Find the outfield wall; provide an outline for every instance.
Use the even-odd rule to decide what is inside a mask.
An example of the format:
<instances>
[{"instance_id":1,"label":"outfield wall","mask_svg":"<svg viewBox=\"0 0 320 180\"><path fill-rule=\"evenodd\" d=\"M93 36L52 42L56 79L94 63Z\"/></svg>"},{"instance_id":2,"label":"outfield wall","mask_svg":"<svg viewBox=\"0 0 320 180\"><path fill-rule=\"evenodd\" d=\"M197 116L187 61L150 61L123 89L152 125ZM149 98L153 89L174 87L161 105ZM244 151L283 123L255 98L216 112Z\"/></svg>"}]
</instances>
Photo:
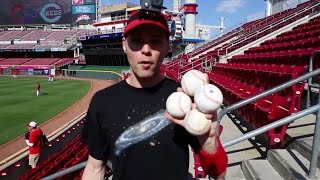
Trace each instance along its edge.
<instances>
[{"instance_id":1,"label":"outfield wall","mask_svg":"<svg viewBox=\"0 0 320 180\"><path fill-rule=\"evenodd\" d=\"M7 75L14 75L12 74L21 75L44 75L55 74L55 70L53 66L47 65L37 65L25 66L21 65L17 66L5 65L1 65L0 68L0 74Z\"/></svg>"},{"instance_id":2,"label":"outfield wall","mask_svg":"<svg viewBox=\"0 0 320 180\"><path fill-rule=\"evenodd\" d=\"M118 82L123 79L123 76L120 74L113 71L92 70L82 70L66 69L62 69L62 75L67 76L77 77L82 78L99 79L114 80L112 81Z\"/></svg>"}]
</instances>

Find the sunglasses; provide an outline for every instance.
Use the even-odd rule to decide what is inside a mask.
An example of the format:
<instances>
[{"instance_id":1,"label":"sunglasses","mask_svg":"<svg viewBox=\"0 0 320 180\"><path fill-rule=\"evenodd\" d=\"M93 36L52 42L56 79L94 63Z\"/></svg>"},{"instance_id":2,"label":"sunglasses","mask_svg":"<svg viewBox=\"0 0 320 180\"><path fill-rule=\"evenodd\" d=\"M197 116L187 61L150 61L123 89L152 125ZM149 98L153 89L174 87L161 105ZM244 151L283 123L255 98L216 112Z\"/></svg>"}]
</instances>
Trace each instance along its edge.
<instances>
[{"instance_id":1,"label":"sunglasses","mask_svg":"<svg viewBox=\"0 0 320 180\"><path fill-rule=\"evenodd\" d=\"M149 20L159 22L166 27L167 26L167 21L164 17L164 15L160 12L156 12L143 10L139 10L138 13L130 17L128 21L128 24L133 21L137 19L142 20Z\"/></svg>"}]
</instances>

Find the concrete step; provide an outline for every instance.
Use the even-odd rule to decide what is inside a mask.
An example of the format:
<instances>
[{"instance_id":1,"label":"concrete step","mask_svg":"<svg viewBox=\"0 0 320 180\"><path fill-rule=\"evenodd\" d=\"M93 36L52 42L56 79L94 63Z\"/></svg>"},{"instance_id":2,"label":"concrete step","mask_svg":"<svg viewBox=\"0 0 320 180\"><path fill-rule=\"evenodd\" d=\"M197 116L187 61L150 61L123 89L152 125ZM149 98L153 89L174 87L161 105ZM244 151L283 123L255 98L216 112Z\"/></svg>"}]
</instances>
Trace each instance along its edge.
<instances>
[{"instance_id":1,"label":"concrete step","mask_svg":"<svg viewBox=\"0 0 320 180\"><path fill-rule=\"evenodd\" d=\"M302 140L300 139L296 140L292 143L289 146L290 149L293 149L300 153L302 156L309 160L311 160L312 152L312 146L313 138L305 138ZM320 168L320 154L318 157L317 167Z\"/></svg>"},{"instance_id":2,"label":"concrete step","mask_svg":"<svg viewBox=\"0 0 320 180\"><path fill-rule=\"evenodd\" d=\"M282 177L289 180L304 179L309 179L307 175L309 169L310 163L309 161L298 152L296 150L286 149L275 149L273 150L269 150L268 153L267 157L272 166L277 170ZM320 173L318 168L316 171L316 176L319 177Z\"/></svg>"},{"instance_id":3,"label":"concrete step","mask_svg":"<svg viewBox=\"0 0 320 180\"><path fill-rule=\"evenodd\" d=\"M241 166L244 175L246 178L246 180L283 180L283 179L280 175L272 166L268 160L243 160Z\"/></svg>"},{"instance_id":4,"label":"concrete step","mask_svg":"<svg viewBox=\"0 0 320 180\"><path fill-rule=\"evenodd\" d=\"M300 119L298 119L294 122L290 124L288 128L287 133L285 140L285 144L288 144L288 148L293 149L297 151L307 159L311 160L312 148L313 139L315 124L315 115L311 114L309 115L304 117ZM317 165L319 169L320 167L320 155L318 158L318 163Z\"/></svg>"},{"instance_id":5,"label":"concrete step","mask_svg":"<svg viewBox=\"0 0 320 180\"><path fill-rule=\"evenodd\" d=\"M246 179L241 169L241 164L243 160L258 159L265 159L266 155L265 148L260 144L259 144L253 140L247 140L242 142L241 142L232 146L225 148L228 156L228 164L227 173L225 179L228 180L242 180ZM249 131L246 127L243 126L241 120L237 117L232 114L229 114L222 117L221 124L224 128L220 138L223 143L229 140L240 136Z\"/></svg>"}]
</instances>

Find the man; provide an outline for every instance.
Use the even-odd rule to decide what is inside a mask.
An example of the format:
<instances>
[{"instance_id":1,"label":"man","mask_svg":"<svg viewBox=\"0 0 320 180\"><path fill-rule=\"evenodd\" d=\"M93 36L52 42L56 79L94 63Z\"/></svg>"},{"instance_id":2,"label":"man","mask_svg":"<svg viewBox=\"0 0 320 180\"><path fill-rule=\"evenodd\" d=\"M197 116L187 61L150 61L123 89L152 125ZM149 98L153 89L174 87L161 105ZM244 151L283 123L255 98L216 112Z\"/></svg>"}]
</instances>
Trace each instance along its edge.
<instances>
[{"instance_id":1,"label":"man","mask_svg":"<svg viewBox=\"0 0 320 180\"><path fill-rule=\"evenodd\" d=\"M180 84L166 78L160 74L160 67L164 58L167 54L169 50L168 38L170 33L167 26L166 17L161 13L141 10L132 12L125 29L122 41L123 49L126 54L131 68L130 76L126 79L114 85L96 93L92 99L88 110L82 136L85 143L88 143L89 157L83 175L82 179L103 179L106 171L106 160L112 161L113 179L119 180L136 179L161 180L186 180L188 177L189 155L189 145L196 151L200 153L202 165L208 174L218 179L223 179L226 171L227 161L227 156L218 138L215 134L216 122L212 122L212 126L210 132L204 135L197 137L193 136L186 131L184 127L184 120L172 118L168 113L165 114L167 118L174 122L150 138L131 146L124 150L120 156L114 155L114 143L123 131L132 125L157 112L161 109L165 109L166 100L170 94L176 91ZM214 117L211 113L205 116L211 121Z\"/></svg>"},{"instance_id":2,"label":"man","mask_svg":"<svg viewBox=\"0 0 320 180\"><path fill-rule=\"evenodd\" d=\"M41 130L42 129L37 128L37 123L33 121L32 121L28 124L27 125L29 132L29 134L28 136L26 132L25 139L26 137L26 142L29 147L29 165L33 168L35 168L39 160L40 154L42 149L41 148L41 135L43 134Z\"/></svg>"},{"instance_id":3,"label":"man","mask_svg":"<svg viewBox=\"0 0 320 180\"><path fill-rule=\"evenodd\" d=\"M37 83L36 88L36 96L40 96L40 85L41 84Z\"/></svg>"}]
</instances>

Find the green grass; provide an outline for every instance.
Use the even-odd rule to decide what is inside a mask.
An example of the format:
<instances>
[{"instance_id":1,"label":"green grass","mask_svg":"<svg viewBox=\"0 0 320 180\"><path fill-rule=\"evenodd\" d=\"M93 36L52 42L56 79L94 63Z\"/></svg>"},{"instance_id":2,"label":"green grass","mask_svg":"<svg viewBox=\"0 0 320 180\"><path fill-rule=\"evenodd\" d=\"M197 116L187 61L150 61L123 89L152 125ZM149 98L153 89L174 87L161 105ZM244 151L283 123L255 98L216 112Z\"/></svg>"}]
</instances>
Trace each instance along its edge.
<instances>
[{"instance_id":1,"label":"green grass","mask_svg":"<svg viewBox=\"0 0 320 180\"><path fill-rule=\"evenodd\" d=\"M82 70L98 70L109 71L113 71L118 73L122 73L121 72L129 69L129 66L87 66L81 69Z\"/></svg>"},{"instance_id":2,"label":"green grass","mask_svg":"<svg viewBox=\"0 0 320 180\"><path fill-rule=\"evenodd\" d=\"M0 144L2 144L25 132L27 123L33 120L40 124L53 117L57 114L73 104L86 94L90 88L90 83L85 81L69 80L65 80L59 79L49 83L45 77L22 77L14 78L6 76L0 76ZM41 86L41 96L36 97L36 83L39 82Z\"/></svg>"}]
</instances>

